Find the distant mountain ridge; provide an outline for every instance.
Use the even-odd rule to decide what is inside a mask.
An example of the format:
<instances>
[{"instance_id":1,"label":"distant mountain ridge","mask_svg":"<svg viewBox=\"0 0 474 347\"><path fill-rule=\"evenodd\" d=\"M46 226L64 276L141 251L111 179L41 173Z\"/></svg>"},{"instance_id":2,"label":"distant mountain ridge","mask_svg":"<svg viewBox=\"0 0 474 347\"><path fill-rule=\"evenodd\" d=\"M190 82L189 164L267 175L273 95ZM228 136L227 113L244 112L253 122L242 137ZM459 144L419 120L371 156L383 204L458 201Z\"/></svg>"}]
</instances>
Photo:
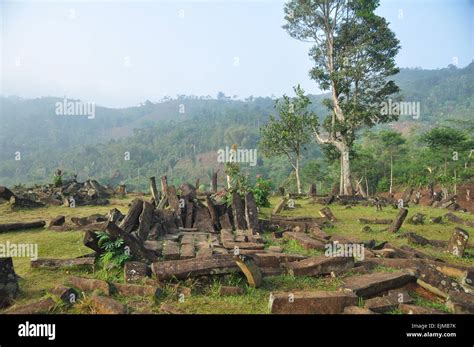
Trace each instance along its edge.
<instances>
[{"instance_id":1,"label":"distant mountain ridge","mask_svg":"<svg viewBox=\"0 0 474 347\"><path fill-rule=\"evenodd\" d=\"M142 186L142 178L148 175L171 174L180 179L190 179L200 175L204 179L211 167L213 154L220 148L236 143L245 148L257 148L259 140L259 129L274 111L274 100L270 98L254 97L243 101L227 98L221 93L218 98L181 96L158 103L146 102L139 106L118 109L96 106L96 116L93 120L83 116L64 116L55 114L55 102L62 102L63 98L46 97L35 99L23 99L16 97L0 97L0 185L49 181L55 168L60 167L69 172L75 172L84 177L91 176L100 178L107 183L127 182L132 185ZM421 102L421 115L420 120L405 116L391 126L406 133L413 128L424 130L441 123L460 127L474 119L474 62L461 70L451 66L436 70L402 69L395 79L401 89L404 100ZM270 161L264 160L255 168L249 168L252 173L268 173L277 181L286 178L289 172L284 161L276 159ZM314 111L321 117L327 113L321 102L325 95L311 96ZM321 155L319 147L311 145L307 150L306 157L310 158ZM131 161L123 161L125 151L131 153ZM21 160L14 160L17 152L21 153Z\"/></svg>"}]
</instances>

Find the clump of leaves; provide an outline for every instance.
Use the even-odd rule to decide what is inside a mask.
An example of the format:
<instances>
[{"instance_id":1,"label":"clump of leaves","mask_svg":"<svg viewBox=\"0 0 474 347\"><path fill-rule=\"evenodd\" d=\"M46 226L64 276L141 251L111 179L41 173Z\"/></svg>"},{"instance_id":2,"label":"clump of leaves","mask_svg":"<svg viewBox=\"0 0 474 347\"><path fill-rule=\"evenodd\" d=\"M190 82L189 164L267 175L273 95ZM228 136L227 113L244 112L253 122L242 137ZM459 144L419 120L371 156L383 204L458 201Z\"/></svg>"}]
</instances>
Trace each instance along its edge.
<instances>
[{"instance_id":1,"label":"clump of leaves","mask_svg":"<svg viewBox=\"0 0 474 347\"><path fill-rule=\"evenodd\" d=\"M100 263L104 269L108 269L107 270L123 266L125 262L131 259L131 256L128 248L126 248L123 240L119 238L113 240L108 233L100 231L96 233L98 237L98 246L105 251L100 257Z\"/></svg>"},{"instance_id":2,"label":"clump of leaves","mask_svg":"<svg viewBox=\"0 0 474 347\"><path fill-rule=\"evenodd\" d=\"M252 184L249 179L248 174L241 172L238 163L231 163L225 163L225 172L230 176L232 188L229 189L225 199L229 207L232 202L232 194L235 190L243 197L246 192L252 192L254 196L257 207L269 207L270 203L269 198L272 187L270 180L266 180L261 176L257 174L256 183Z\"/></svg>"},{"instance_id":3,"label":"clump of leaves","mask_svg":"<svg viewBox=\"0 0 474 347\"><path fill-rule=\"evenodd\" d=\"M270 207L269 195L272 188L272 184L271 184L270 180L266 180L262 177L261 176L257 176L256 182L255 186L251 187L249 187L249 189L253 194L255 198L256 203L258 207Z\"/></svg>"}]
</instances>

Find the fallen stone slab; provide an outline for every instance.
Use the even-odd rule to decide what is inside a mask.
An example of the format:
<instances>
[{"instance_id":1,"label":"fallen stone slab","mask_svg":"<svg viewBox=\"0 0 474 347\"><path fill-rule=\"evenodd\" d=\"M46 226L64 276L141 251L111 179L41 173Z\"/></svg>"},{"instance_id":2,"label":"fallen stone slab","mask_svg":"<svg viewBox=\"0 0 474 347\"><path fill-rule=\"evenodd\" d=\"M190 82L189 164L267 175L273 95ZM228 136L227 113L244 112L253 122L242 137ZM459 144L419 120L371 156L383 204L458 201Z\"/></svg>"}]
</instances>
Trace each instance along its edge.
<instances>
[{"instance_id":1,"label":"fallen stone slab","mask_svg":"<svg viewBox=\"0 0 474 347\"><path fill-rule=\"evenodd\" d=\"M457 227L456 227L448 243L447 248L447 252L455 256L459 257L463 257L468 243L469 237L469 233L465 230L461 228Z\"/></svg>"},{"instance_id":2,"label":"fallen stone slab","mask_svg":"<svg viewBox=\"0 0 474 347\"><path fill-rule=\"evenodd\" d=\"M247 280L248 284L252 287L257 288L261 286L262 282L262 274L261 269L257 266L255 262L251 257L244 255L235 256L234 259L237 265L244 274Z\"/></svg>"},{"instance_id":3,"label":"fallen stone slab","mask_svg":"<svg viewBox=\"0 0 474 347\"><path fill-rule=\"evenodd\" d=\"M437 224L441 224L443 220L442 221L443 217L441 216L436 216L434 217L430 217L429 221L431 222L429 223Z\"/></svg>"},{"instance_id":4,"label":"fallen stone slab","mask_svg":"<svg viewBox=\"0 0 474 347\"><path fill-rule=\"evenodd\" d=\"M140 262L132 261L130 262L126 262L124 266L124 272L125 282L128 283L135 283L144 281L147 278L148 274L148 268L147 264Z\"/></svg>"},{"instance_id":5,"label":"fallen stone slab","mask_svg":"<svg viewBox=\"0 0 474 347\"><path fill-rule=\"evenodd\" d=\"M433 293L443 298L447 298L450 291L464 292L464 290L460 284L457 281L450 277L437 270L435 266L430 264L424 264L418 268L419 272L417 282L420 286Z\"/></svg>"},{"instance_id":6,"label":"fallen stone slab","mask_svg":"<svg viewBox=\"0 0 474 347\"><path fill-rule=\"evenodd\" d=\"M455 292L457 291L449 291L447 299L446 306L452 313L457 314L474 314L474 294Z\"/></svg>"},{"instance_id":7,"label":"fallen stone slab","mask_svg":"<svg viewBox=\"0 0 474 347\"><path fill-rule=\"evenodd\" d=\"M139 224L139 218L142 212L143 208L144 201L140 199L137 198L133 200L131 204L128 212L124 218L119 225L119 226L124 232L129 233L136 228Z\"/></svg>"},{"instance_id":8,"label":"fallen stone slab","mask_svg":"<svg viewBox=\"0 0 474 347\"><path fill-rule=\"evenodd\" d=\"M362 224L374 224L389 225L393 223L393 220L391 219L381 219L375 218L371 219L365 218L359 218L358 221Z\"/></svg>"},{"instance_id":9,"label":"fallen stone slab","mask_svg":"<svg viewBox=\"0 0 474 347\"><path fill-rule=\"evenodd\" d=\"M274 208L272 211L272 215L275 215L280 213L286 205L288 201L288 200L285 196Z\"/></svg>"},{"instance_id":10,"label":"fallen stone slab","mask_svg":"<svg viewBox=\"0 0 474 347\"><path fill-rule=\"evenodd\" d=\"M10 223L0 224L0 233L14 231L31 229L36 228L43 228L46 224L47 223L43 220L38 220L40 221L26 222Z\"/></svg>"},{"instance_id":11,"label":"fallen stone slab","mask_svg":"<svg viewBox=\"0 0 474 347\"><path fill-rule=\"evenodd\" d=\"M173 278L182 279L206 275L224 274L240 271L232 256L228 255L214 255L211 257L200 258L181 260L175 260L152 263L152 271L159 280L165 280Z\"/></svg>"},{"instance_id":12,"label":"fallen stone slab","mask_svg":"<svg viewBox=\"0 0 474 347\"><path fill-rule=\"evenodd\" d=\"M292 239L297 241L306 249L310 249L325 250L325 243L316 239L312 238L306 234L301 232L287 232L283 233L283 238Z\"/></svg>"},{"instance_id":13,"label":"fallen stone slab","mask_svg":"<svg viewBox=\"0 0 474 347\"><path fill-rule=\"evenodd\" d=\"M354 267L354 257L328 257L323 255L319 256L312 257L302 260L289 263L286 266L291 274L297 276L319 276L327 274L344 272Z\"/></svg>"},{"instance_id":14,"label":"fallen stone slab","mask_svg":"<svg viewBox=\"0 0 474 347\"><path fill-rule=\"evenodd\" d=\"M352 292L358 296L365 298L369 298L388 290L398 288L416 280L414 275L404 272L393 272L391 273L374 273L363 275L352 276L344 279L343 289Z\"/></svg>"},{"instance_id":15,"label":"fallen stone slab","mask_svg":"<svg viewBox=\"0 0 474 347\"><path fill-rule=\"evenodd\" d=\"M219 293L222 296L226 296L243 295L245 292L244 288L239 287L235 286L221 286Z\"/></svg>"},{"instance_id":16,"label":"fallen stone slab","mask_svg":"<svg viewBox=\"0 0 474 347\"><path fill-rule=\"evenodd\" d=\"M183 311L182 311L174 305L168 303L164 303L160 306L160 310L162 313L171 314L183 314Z\"/></svg>"},{"instance_id":17,"label":"fallen stone slab","mask_svg":"<svg viewBox=\"0 0 474 347\"><path fill-rule=\"evenodd\" d=\"M99 245L99 238L97 234L93 231L91 231L87 230L84 234L83 243L85 246L93 250L98 254L102 254L104 251Z\"/></svg>"},{"instance_id":18,"label":"fallen stone slab","mask_svg":"<svg viewBox=\"0 0 474 347\"><path fill-rule=\"evenodd\" d=\"M465 271L465 273L460 277L462 277L463 283L469 286L474 286L474 269L469 269Z\"/></svg>"},{"instance_id":19,"label":"fallen stone slab","mask_svg":"<svg viewBox=\"0 0 474 347\"><path fill-rule=\"evenodd\" d=\"M146 260L151 262L157 260L157 257L154 252L148 250L144 247L143 243L133 236L123 230L114 223L112 222L108 222L106 228L107 233L111 235L111 236L115 238L119 238L123 240L125 245L129 247L130 252L135 258Z\"/></svg>"},{"instance_id":20,"label":"fallen stone slab","mask_svg":"<svg viewBox=\"0 0 474 347\"><path fill-rule=\"evenodd\" d=\"M101 296L92 296L90 300L91 305L96 314L125 314L126 310L124 305L118 301L109 297Z\"/></svg>"},{"instance_id":21,"label":"fallen stone slab","mask_svg":"<svg viewBox=\"0 0 474 347\"><path fill-rule=\"evenodd\" d=\"M71 217L71 222L75 224L76 226L81 227L85 227L88 225L107 222L107 218L104 216L100 214L95 214L85 217Z\"/></svg>"},{"instance_id":22,"label":"fallen stone slab","mask_svg":"<svg viewBox=\"0 0 474 347\"><path fill-rule=\"evenodd\" d=\"M222 243L225 249L234 249L251 250L249 249L256 250L263 250L265 247L265 245L261 243L249 242L241 242L225 241L225 239Z\"/></svg>"},{"instance_id":23,"label":"fallen stone slab","mask_svg":"<svg viewBox=\"0 0 474 347\"><path fill-rule=\"evenodd\" d=\"M153 252L158 255L161 255L163 250L163 243L162 241L146 240L148 241L144 241L143 244L145 248L146 249Z\"/></svg>"},{"instance_id":24,"label":"fallen stone slab","mask_svg":"<svg viewBox=\"0 0 474 347\"><path fill-rule=\"evenodd\" d=\"M329 207L325 207L319 210L319 214L323 217L331 221L332 222L336 222L337 220L336 218Z\"/></svg>"},{"instance_id":25,"label":"fallen stone slab","mask_svg":"<svg viewBox=\"0 0 474 347\"><path fill-rule=\"evenodd\" d=\"M88 292L99 291L106 295L110 295L110 287L108 283L104 281L100 280L80 277L70 276L68 281L72 286L81 290L81 291Z\"/></svg>"},{"instance_id":26,"label":"fallen stone slab","mask_svg":"<svg viewBox=\"0 0 474 347\"><path fill-rule=\"evenodd\" d=\"M395 299L395 301L390 298L386 297L375 297L373 298L367 299L364 304L364 307L376 313L387 313L397 308L398 307L398 303Z\"/></svg>"},{"instance_id":27,"label":"fallen stone slab","mask_svg":"<svg viewBox=\"0 0 474 347\"><path fill-rule=\"evenodd\" d=\"M345 307L350 306L355 306L357 302L357 297L351 293L319 291L298 291L285 293L272 294L270 298L271 308L271 314L337 314L342 313Z\"/></svg>"},{"instance_id":28,"label":"fallen stone slab","mask_svg":"<svg viewBox=\"0 0 474 347\"><path fill-rule=\"evenodd\" d=\"M163 256L164 260L176 260L180 259L180 252L179 243L170 240L166 240L163 244Z\"/></svg>"},{"instance_id":29,"label":"fallen stone slab","mask_svg":"<svg viewBox=\"0 0 474 347\"><path fill-rule=\"evenodd\" d=\"M41 268L56 269L65 268L80 267L84 267L93 270L95 265L95 258L86 257L86 258L59 259L45 258L39 258L35 260L31 260L31 268Z\"/></svg>"},{"instance_id":30,"label":"fallen stone slab","mask_svg":"<svg viewBox=\"0 0 474 347\"><path fill-rule=\"evenodd\" d=\"M190 243L187 243L181 244L180 253L180 259L190 259L196 257L194 242Z\"/></svg>"},{"instance_id":31,"label":"fallen stone slab","mask_svg":"<svg viewBox=\"0 0 474 347\"><path fill-rule=\"evenodd\" d=\"M403 237L406 237L408 241L409 242L414 244L423 246L428 245L441 248L447 247L447 241L441 240L434 240L428 239L422 236L412 232L408 232L403 235Z\"/></svg>"},{"instance_id":32,"label":"fallen stone slab","mask_svg":"<svg viewBox=\"0 0 474 347\"><path fill-rule=\"evenodd\" d=\"M283 251L283 247L279 246L270 246L268 249L269 252L280 253Z\"/></svg>"},{"instance_id":33,"label":"fallen stone slab","mask_svg":"<svg viewBox=\"0 0 474 347\"><path fill-rule=\"evenodd\" d=\"M271 268L271 267L278 268L283 264L294 262L300 260L306 259L308 257L298 254L280 253L274 252L266 253L262 253L258 252L258 253L248 255L255 260L257 266Z\"/></svg>"},{"instance_id":34,"label":"fallen stone slab","mask_svg":"<svg viewBox=\"0 0 474 347\"><path fill-rule=\"evenodd\" d=\"M349 271L354 274L367 274L367 271L365 267L363 266L358 266L351 268Z\"/></svg>"},{"instance_id":35,"label":"fallen stone slab","mask_svg":"<svg viewBox=\"0 0 474 347\"><path fill-rule=\"evenodd\" d=\"M459 224L471 227L474 227L474 221L466 220L462 218L457 216L451 212L450 212L446 214L445 213L444 218L453 223Z\"/></svg>"},{"instance_id":36,"label":"fallen stone slab","mask_svg":"<svg viewBox=\"0 0 474 347\"><path fill-rule=\"evenodd\" d=\"M8 307L13 303L13 299L15 299L19 292L18 278L15 272L12 259L10 256L5 258L0 258L0 308Z\"/></svg>"},{"instance_id":37,"label":"fallen stone slab","mask_svg":"<svg viewBox=\"0 0 474 347\"><path fill-rule=\"evenodd\" d=\"M386 243L382 250L374 250L375 254L385 258L405 258L409 259L414 258L419 258L435 260L438 259L427 254L405 245L398 247L392 244Z\"/></svg>"},{"instance_id":38,"label":"fallen stone slab","mask_svg":"<svg viewBox=\"0 0 474 347\"><path fill-rule=\"evenodd\" d=\"M397 216L391 225L389 226L388 231L392 233L398 232L402 225L404 221L408 214L408 209L404 208L401 208Z\"/></svg>"},{"instance_id":39,"label":"fallen stone slab","mask_svg":"<svg viewBox=\"0 0 474 347\"><path fill-rule=\"evenodd\" d=\"M322 230L321 230L319 226L311 226L309 229L309 234L316 239L323 241L330 239L330 236Z\"/></svg>"},{"instance_id":40,"label":"fallen stone slab","mask_svg":"<svg viewBox=\"0 0 474 347\"><path fill-rule=\"evenodd\" d=\"M0 186L0 198L1 198L6 201L9 201L11 197L15 195L11 190L6 187L2 186Z\"/></svg>"},{"instance_id":41,"label":"fallen stone slab","mask_svg":"<svg viewBox=\"0 0 474 347\"><path fill-rule=\"evenodd\" d=\"M418 258L412 259L394 258L396 259L376 258L369 259L365 259L356 263L357 266L362 266L368 270L371 270L378 266L384 266L397 269L409 269L407 268L418 269L425 265L431 265L435 267L435 269L448 276L453 277L457 277L461 278L466 276L469 272L473 273L474 268L458 265L445 263L438 261L427 259L422 259Z\"/></svg>"},{"instance_id":42,"label":"fallen stone slab","mask_svg":"<svg viewBox=\"0 0 474 347\"><path fill-rule=\"evenodd\" d=\"M402 313L409 314L430 314L428 315L435 314L445 314L445 312L433 308L429 308L410 304L401 304L400 303L399 308Z\"/></svg>"},{"instance_id":43,"label":"fallen stone slab","mask_svg":"<svg viewBox=\"0 0 474 347\"><path fill-rule=\"evenodd\" d=\"M292 217L286 216L278 216L272 215L269 220L260 220L260 222L273 224L273 225L281 227L287 227L291 228L299 226L300 227L304 227L308 228L314 226L321 227L325 225L329 225L332 223L328 219L324 217L302 216L296 216Z\"/></svg>"},{"instance_id":44,"label":"fallen stone slab","mask_svg":"<svg viewBox=\"0 0 474 347\"><path fill-rule=\"evenodd\" d=\"M430 244L429 240L426 238L425 238L422 236L412 232L408 232L410 233L406 233L406 235L408 242L419 245L424 246Z\"/></svg>"},{"instance_id":45,"label":"fallen stone slab","mask_svg":"<svg viewBox=\"0 0 474 347\"><path fill-rule=\"evenodd\" d=\"M79 292L73 288L62 285L58 285L52 289L51 288L50 293L60 298L63 303L70 306L75 304L77 301L79 297Z\"/></svg>"},{"instance_id":46,"label":"fallen stone slab","mask_svg":"<svg viewBox=\"0 0 474 347\"><path fill-rule=\"evenodd\" d=\"M357 306L348 306L344 308L343 314L377 314L369 309Z\"/></svg>"},{"instance_id":47,"label":"fallen stone slab","mask_svg":"<svg viewBox=\"0 0 474 347\"><path fill-rule=\"evenodd\" d=\"M162 295L163 291L161 288L155 286L145 285L130 284L112 283L112 285L118 295L125 296L132 296L149 297L158 298Z\"/></svg>"},{"instance_id":48,"label":"fallen stone slab","mask_svg":"<svg viewBox=\"0 0 474 347\"><path fill-rule=\"evenodd\" d=\"M44 207L45 205L44 203L36 201L27 198L23 198L14 195L10 197L9 202L11 207L14 208L35 208Z\"/></svg>"},{"instance_id":49,"label":"fallen stone slab","mask_svg":"<svg viewBox=\"0 0 474 347\"><path fill-rule=\"evenodd\" d=\"M221 229L220 233L221 241L224 242L224 241L229 242L233 242L235 238L235 236L232 231L233 230L227 229Z\"/></svg>"},{"instance_id":50,"label":"fallen stone slab","mask_svg":"<svg viewBox=\"0 0 474 347\"><path fill-rule=\"evenodd\" d=\"M390 290L387 295L386 297L392 300L398 304L404 303L405 304L410 304L414 302L415 301L410 295L408 291L404 288L400 288L398 289Z\"/></svg>"},{"instance_id":51,"label":"fallen stone slab","mask_svg":"<svg viewBox=\"0 0 474 347\"><path fill-rule=\"evenodd\" d=\"M51 312L56 305L56 302L51 298L47 298L28 304L14 307L5 313L8 314L14 314L23 315L40 314L47 313Z\"/></svg>"},{"instance_id":52,"label":"fallen stone slab","mask_svg":"<svg viewBox=\"0 0 474 347\"><path fill-rule=\"evenodd\" d=\"M62 226L65 222L65 216L63 215L59 215L51 220L49 224L50 228L52 226Z\"/></svg>"},{"instance_id":53,"label":"fallen stone slab","mask_svg":"<svg viewBox=\"0 0 474 347\"><path fill-rule=\"evenodd\" d=\"M365 307L377 313L386 313L391 311L397 308L399 304L410 304L414 302L414 300L409 294L407 290L403 288L399 288L401 289L390 290L387 295L380 297L380 296L368 299L365 302Z\"/></svg>"},{"instance_id":54,"label":"fallen stone slab","mask_svg":"<svg viewBox=\"0 0 474 347\"><path fill-rule=\"evenodd\" d=\"M426 215L425 215L421 213L417 213L413 216L412 216L408 219L408 223L414 225L423 225L425 222Z\"/></svg>"},{"instance_id":55,"label":"fallen stone slab","mask_svg":"<svg viewBox=\"0 0 474 347\"><path fill-rule=\"evenodd\" d=\"M262 273L263 277L267 277L284 275L286 273L285 269L281 268L275 268L271 267L273 268L261 268Z\"/></svg>"},{"instance_id":56,"label":"fallen stone slab","mask_svg":"<svg viewBox=\"0 0 474 347\"><path fill-rule=\"evenodd\" d=\"M368 259L365 259L361 261L356 262L355 266L360 266L364 267L368 271L372 270L378 266L383 266L392 268L397 269L402 269L415 268L422 264L421 259L392 258L372 258Z\"/></svg>"},{"instance_id":57,"label":"fallen stone slab","mask_svg":"<svg viewBox=\"0 0 474 347\"><path fill-rule=\"evenodd\" d=\"M415 258L419 258L436 261L440 259L423 252L420 251L407 245L402 245L396 250L399 251L404 251L407 256L408 257ZM391 247L394 248L393 244Z\"/></svg>"}]
</instances>

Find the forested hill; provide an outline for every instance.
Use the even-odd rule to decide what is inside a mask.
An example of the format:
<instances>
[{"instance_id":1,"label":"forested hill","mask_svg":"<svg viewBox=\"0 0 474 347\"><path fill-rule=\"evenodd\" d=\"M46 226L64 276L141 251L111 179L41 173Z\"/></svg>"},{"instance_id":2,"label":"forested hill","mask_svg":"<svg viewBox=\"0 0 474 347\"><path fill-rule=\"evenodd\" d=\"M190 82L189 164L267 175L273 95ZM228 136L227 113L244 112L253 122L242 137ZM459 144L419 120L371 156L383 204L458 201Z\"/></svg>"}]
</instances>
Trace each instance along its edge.
<instances>
[{"instance_id":1,"label":"forested hill","mask_svg":"<svg viewBox=\"0 0 474 347\"><path fill-rule=\"evenodd\" d=\"M97 106L94 120L83 116L65 116L55 114L55 102L62 102L63 98L43 98L26 100L15 97L1 97L0 102L0 185L27 184L51 181L52 172L59 166L69 173L76 172L81 180L93 175L105 183L117 184L122 181L132 187L145 187L147 176L166 174L177 181L200 179L207 182L211 168L223 170L222 164L217 163L217 150L236 143L242 148L258 148L260 126L266 123L270 114L274 113L274 102L272 98L252 97L245 100L236 100L219 93L217 98L183 96L154 103L149 101L137 106L123 109L114 109ZM403 130L415 128L424 130L436 124L444 124L465 129L467 124L474 118L474 62L461 70L454 67L436 70L403 69L396 79L401 88L404 100L421 102L421 117L416 120L405 115L394 127ZM264 159L260 156L256 167L245 166L251 174L261 173L273 179L276 185L288 179L290 169L285 158ZM324 169L314 170L314 166L306 165L305 180L319 179L327 174ZM320 149L315 144L307 147L304 164L321 157ZM312 96L314 111L321 117L326 112L321 103L323 96ZM21 153L21 160L14 160L17 152Z\"/></svg>"}]
</instances>

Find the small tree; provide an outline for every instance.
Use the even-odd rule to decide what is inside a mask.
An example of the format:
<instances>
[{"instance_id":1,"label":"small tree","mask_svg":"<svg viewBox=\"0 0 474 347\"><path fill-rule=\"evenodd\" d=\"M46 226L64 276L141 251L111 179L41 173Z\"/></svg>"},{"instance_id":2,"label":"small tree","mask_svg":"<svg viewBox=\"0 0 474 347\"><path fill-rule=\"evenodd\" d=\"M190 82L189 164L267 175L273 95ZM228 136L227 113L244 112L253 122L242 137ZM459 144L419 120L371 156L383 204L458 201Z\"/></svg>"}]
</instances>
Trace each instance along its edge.
<instances>
[{"instance_id":1,"label":"small tree","mask_svg":"<svg viewBox=\"0 0 474 347\"><path fill-rule=\"evenodd\" d=\"M452 155L453 151L463 150L464 146L467 139L465 134L461 131L452 128L444 127L439 127L433 129L426 133L421 137L421 141L429 146L432 151L441 152L444 160L444 175L447 175L448 158Z\"/></svg>"},{"instance_id":2,"label":"small tree","mask_svg":"<svg viewBox=\"0 0 474 347\"><path fill-rule=\"evenodd\" d=\"M300 164L302 151L305 145L311 142L312 129L317 126L318 122L315 114L309 111L308 106L312 103L305 94L303 89L299 85L293 88L296 94L296 98L290 98L285 95L275 103L275 107L278 113L279 119L271 115L269 123L261 129L261 148L265 157L284 155L288 157L290 163L294 170L297 185L298 193L302 193L300 174Z\"/></svg>"},{"instance_id":3,"label":"small tree","mask_svg":"<svg viewBox=\"0 0 474 347\"><path fill-rule=\"evenodd\" d=\"M390 157L390 184L389 191L391 195L393 192L393 170L394 158L399 156L404 153L401 147L406 141L400 133L386 130L380 132L380 139L382 143L383 147L383 152Z\"/></svg>"}]
</instances>

